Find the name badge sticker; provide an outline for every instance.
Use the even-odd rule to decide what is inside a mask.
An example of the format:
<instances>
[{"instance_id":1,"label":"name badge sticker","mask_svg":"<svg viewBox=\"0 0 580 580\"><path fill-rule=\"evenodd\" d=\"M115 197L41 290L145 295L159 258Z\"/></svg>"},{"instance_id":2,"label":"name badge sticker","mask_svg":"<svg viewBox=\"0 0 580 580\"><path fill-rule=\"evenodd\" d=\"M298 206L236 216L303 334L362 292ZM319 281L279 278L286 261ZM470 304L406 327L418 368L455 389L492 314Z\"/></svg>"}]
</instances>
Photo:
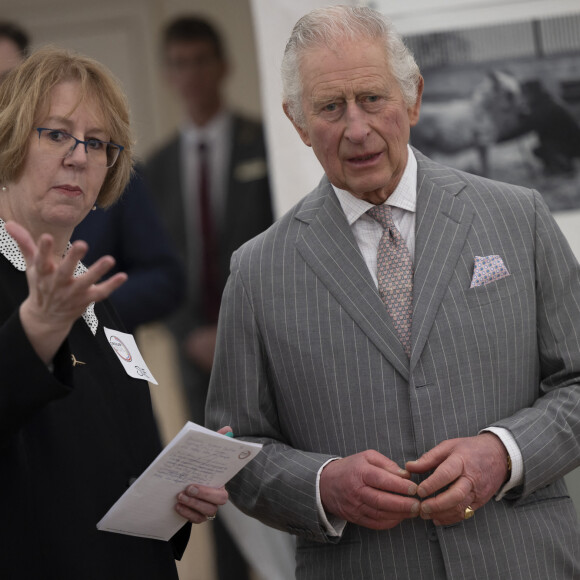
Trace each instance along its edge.
<instances>
[{"instance_id":1,"label":"name badge sticker","mask_svg":"<svg viewBox=\"0 0 580 580\"><path fill-rule=\"evenodd\" d=\"M138 348L133 335L103 327L104 332L111 347L118 357L128 375L134 378L139 379L158 384L145 362Z\"/></svg>"}]
</instances>

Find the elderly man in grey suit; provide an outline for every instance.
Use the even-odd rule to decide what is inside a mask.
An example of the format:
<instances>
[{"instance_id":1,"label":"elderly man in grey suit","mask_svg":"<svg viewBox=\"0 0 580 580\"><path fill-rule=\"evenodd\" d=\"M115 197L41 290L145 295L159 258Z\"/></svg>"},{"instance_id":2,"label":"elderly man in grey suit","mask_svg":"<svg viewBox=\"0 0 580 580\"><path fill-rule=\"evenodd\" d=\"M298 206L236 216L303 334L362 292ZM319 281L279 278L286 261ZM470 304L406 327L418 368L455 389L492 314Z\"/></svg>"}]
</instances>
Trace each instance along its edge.
<instances>
[{"instance_id":1,"label":"elderly man in grey suit","mask_svg":"<svg viewBox=\"0 0 580 580\"><path fill-rule=\"evenodd\" d=\"M208 425L231 424L237 436L264 443L263 452L230 483L229 492L238 507L268 524L298 535L297 579L580 579L580 529L562 476L580 464L580 285L578 264L538 192L481 178L436 164L408 145L410 127L418 121L423 81L414 60L386 18L368 8L334 7L312 11L295 24L283 60L284 109L305 144L312 147L326 174L317 188L268 230L235 252L220 315L217 349L207 408Z\"/></svg>"}]
</instances>

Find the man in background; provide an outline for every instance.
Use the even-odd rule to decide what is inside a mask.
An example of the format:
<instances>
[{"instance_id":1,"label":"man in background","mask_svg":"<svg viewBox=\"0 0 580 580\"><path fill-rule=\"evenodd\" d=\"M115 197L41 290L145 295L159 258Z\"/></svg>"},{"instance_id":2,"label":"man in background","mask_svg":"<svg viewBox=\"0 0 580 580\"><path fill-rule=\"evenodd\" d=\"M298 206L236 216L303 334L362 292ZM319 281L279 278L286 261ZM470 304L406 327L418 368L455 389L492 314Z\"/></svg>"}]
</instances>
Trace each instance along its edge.
<instances>
[{"instance_id":1,"label":"man in background","mask_svg":"<svg viewBox=\"0 0 580 580\"><path fill-rule=\"evenodd\" d=\"M188 279L186 305L167 322L177 341L183 385L188 402L191 420L204 424L204 409L215 346L218 313L222 292L228 275L231 253L244 242L266 229L272 222L272 207L262 124L231 111L224 100L223 91L228 72L228 63L222 39L212 24L202 18L188 16L175 19L165 28L162 43L163 70L166 81L183 105L184 120L177 134L149 158L146 167L146 175L156 200L159 212L186 264ZM269 580L289 578L293 571L293 551L291 539L245 516L231 505L231 512L222 509L213 526L217 551L216 563L220 580L247 578L247 567L223 526L224 519L247 558L253 558L253 567Z\"/></svg>"},{"instance_id":2,"label":"man in background","mask_svg":"<svg viewBox=\"0 0 580 580\"><path fill-rule=\"evenodd\" d=\"M262 452L227 485L231 498L241 509L271 526L297 534L297 580L400 579L512 580L580 578L580 528L563 477L580 463L580 267L538 191L485 179L437 164L408 145L410 129L419 119L423 81L418 66L389 21L371 8L338 6L311 11L296 23L286 47L282 67L284 110L304 143L312 149L326 172L318 186L275 224L234 253L230 277L223 296L214 366L206 410L208 427L229 423L238 437L263 444Z\"/></svg>"},{"instance_id":3,"label":"man in background","mask_svg":"<svg viewBox=\"0 0 580 580\"><path fill-rule=\"evenodd\" d=\"M217 318L221 295L229 270L229 260L232 252L244 242L267 228L272 223L272 210L263 133L261 124L227 110L222 93L228 70L223 44L216 30L207 21L194 17L183 17L175 20L166 27L163 39L163 63L165 78L182 103L185 119L177 134L150 157L146 164L146 175L158 207L158 211L186 262L188 273L187 306L169 323L177 338L182 357L184 386L193 420L203 424L207 387L213 359Z\"/></svg>"}]
</instances>

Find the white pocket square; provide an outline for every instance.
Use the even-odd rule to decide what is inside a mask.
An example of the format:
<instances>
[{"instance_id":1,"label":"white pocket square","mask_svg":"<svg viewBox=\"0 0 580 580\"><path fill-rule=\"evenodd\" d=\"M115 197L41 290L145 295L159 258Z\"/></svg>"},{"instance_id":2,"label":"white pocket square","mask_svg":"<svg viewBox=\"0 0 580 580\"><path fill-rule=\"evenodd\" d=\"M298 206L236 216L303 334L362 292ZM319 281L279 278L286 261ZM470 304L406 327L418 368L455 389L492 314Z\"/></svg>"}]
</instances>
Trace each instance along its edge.
<instances>
[{"instance_id":1,"label":"white pocket square","mask_svg":"<svg viewBox=\"0 0 580 580\"><path fill-rule=\"evenodd\" d=\"M492 255L488 256L474 256L474 270L470 288L482 286L508 276L510 275L502 259L499 255Z\"/></svg>"}]
</instances>

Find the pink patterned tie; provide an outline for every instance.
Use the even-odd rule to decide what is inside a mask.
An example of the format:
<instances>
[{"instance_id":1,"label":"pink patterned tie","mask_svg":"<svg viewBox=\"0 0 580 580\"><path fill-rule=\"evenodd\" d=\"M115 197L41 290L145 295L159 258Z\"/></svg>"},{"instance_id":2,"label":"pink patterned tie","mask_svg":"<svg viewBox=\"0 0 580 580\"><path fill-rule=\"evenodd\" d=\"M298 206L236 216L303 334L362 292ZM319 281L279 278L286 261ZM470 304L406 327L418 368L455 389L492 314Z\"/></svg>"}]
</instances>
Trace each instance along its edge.
<instances>
[{"instance_id":1,"label":"pink patterned tie","mask_svg":"<svg viewBox=\"0 0 580 580\"><path fill-rule=\"evenodd\" d=\"M413 272L412 262L407 245L393 222L391 206L385 204L371 208L367 213L385 229L379 244L377 256L377 273L379 293L392 319L406 354L410 357L412 308Z\"/></svg>"}]
</instances>

